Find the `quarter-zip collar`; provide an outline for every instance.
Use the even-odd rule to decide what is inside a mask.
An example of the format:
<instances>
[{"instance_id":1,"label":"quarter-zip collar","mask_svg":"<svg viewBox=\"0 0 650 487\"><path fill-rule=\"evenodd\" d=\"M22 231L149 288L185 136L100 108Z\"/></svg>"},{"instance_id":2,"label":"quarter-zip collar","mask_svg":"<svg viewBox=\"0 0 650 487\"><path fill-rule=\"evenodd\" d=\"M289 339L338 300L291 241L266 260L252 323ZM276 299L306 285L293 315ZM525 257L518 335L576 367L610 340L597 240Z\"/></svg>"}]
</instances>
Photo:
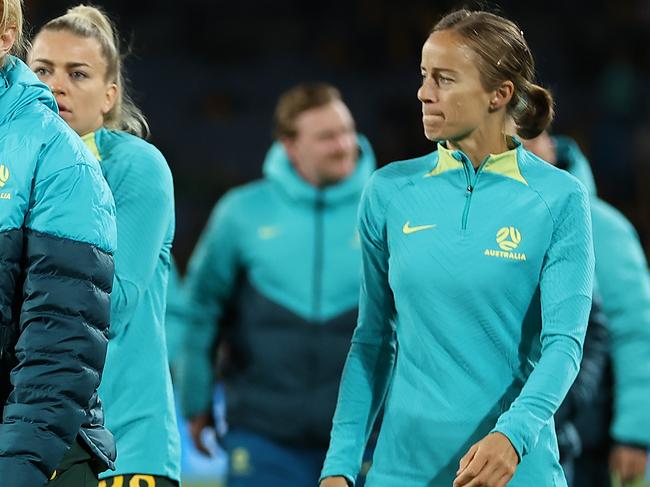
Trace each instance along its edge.
<instances>
[{"instance_id":1,"label":"quarter-zip collar","mask_svg":"<svg viewBox=\"0 0 650 487\"><path fill-rule=\"evenodd\" d=\"M424 176L429 177L436 176L445 172L456 170L465 170L471 175L483 172L488 172L502 175L520 182L526 185L528 184L520 171L519 162L523 148L520 141L517 138L513 137L509 139L509 145L514 145L513 149L504 152L499 154L489 154L482 162L477 171L475 170L468 156L459 150L448 149L445 142L438 143L438 157L435 165L432 170Z\"/></svg>"}]
</instances>

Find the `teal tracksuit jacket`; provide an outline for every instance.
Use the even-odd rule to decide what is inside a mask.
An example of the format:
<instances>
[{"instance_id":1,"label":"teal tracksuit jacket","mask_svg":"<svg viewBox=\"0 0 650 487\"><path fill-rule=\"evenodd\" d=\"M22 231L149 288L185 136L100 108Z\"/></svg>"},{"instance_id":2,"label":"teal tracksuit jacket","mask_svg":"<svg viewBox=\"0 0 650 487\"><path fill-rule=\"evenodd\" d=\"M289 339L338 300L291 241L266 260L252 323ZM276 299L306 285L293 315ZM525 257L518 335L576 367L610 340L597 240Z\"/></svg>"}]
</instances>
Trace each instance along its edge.
<instances>
[{"instance_id":1,"label":"teal tracksuit jacket","mask_svg":"<svg viewBox=\"0 0 650 487\"><path fill-rule=\"evenodd\" d=\"M105 469L113 466L115 447L112 435L105 429L102 408L96 390L99 385L106 355L116 234L114 202L99 166L78 137L57 114L57 106L52 94L20 60L9 56L0 68L0 416L0 484L15 487L37 487L45 484L77 437L90 449Z\"/></svg>"},{"instance_id":2,"label":"teal tracksuit jacket","mask_svg":"<svg viewBox=\"0 0 650 487\"><path fill-rule=\"evenodd\" d=\"M183 282L174 259L172 256L169 276L167 294L167 305L165 317L165 331L167 343L168 357L168 362L173 375L183 341L186 328L187 315L187 302Z\"/></svg>"},{"instance_id":3,"label":"teal tracksuit jacket","mask_svg":"<svg viewBox=\"0 0 650 487\"><path fill-rule=\"evenodd\" d=\"M614 377L614 401L613 416L610 433L612 438L620 443L650 447L650 277L644 253L633 226L620 212L604 201L597 197L593 176L588 162L575 142L570 137L554 137L558 164L582 181L590 193L596 265L595 269L599 292L602 298L602 308L607 318Z\"/></svg>"},{"instance_id":4,"label":"teal tracksuit jacket","mask_svg":"<svg viewBox=\"0 0 650 487\"><path fill-rule=\"evenodd\" d=\"M214 381L213 352L215 337L219 336L228 346L229 357L221 371L226 388L227 416L229 426L248 430L286 445L326 449L340 376L356 321L361 262L359 238L356 229L356 216L363 187L375 166L374 154L367 140L359 136L360 157L355 171L341 182L321 190L299 177L280 143L273 144L264 163L265 178L228 192L218 203L190 261L185 283L190 314L178 375L184 413L188 416L209 412Z\"/></svg>"},{"instance_id":5,"label":"teal tracksuit jacket","mask_svg":"<svg viewBox=\"0 0 650 487\"><path fill-rule=\"evenodd\" d=\"M379 409L384 404L383 422L367 483L369 487L407 486L449 487L454 480L460 459L474 443L496 430L508 437L522 460L508 487L555 487L567 485L559 464L553 417L578 371L591 302L594 259L588 197L585 188L573 177L533 156L514 139L515 149L486 158L476 172L465 154L439 146L438 151L417 159L394 163L374 173L361 201L359 230L362 244L363 266L359 319L345 367L323 476L344 475L352 482L358 472L366 439Z\"/></svg>"},{"instance_id":6,"label":"teal tracksuit jacket","mask_svg":"<svg viewBox=\"0 0 650 487\"><path fill-rule=\"evenodd\" d=\"M116 437L118 453L115 472L105 472L102 477L134 473L163 476L176 480L180 480L180 440L176 420L171 378L168 364L164 322L171 248L175 225L172 175L163 156L154 146L131 134L102 128L83 137L85 143L99 161L102 171L115 199L118 249L115 255L115 277L113 287L108 351L105 370L99 392L106 411L106 424Z\"/></svg>"}]
</instances>

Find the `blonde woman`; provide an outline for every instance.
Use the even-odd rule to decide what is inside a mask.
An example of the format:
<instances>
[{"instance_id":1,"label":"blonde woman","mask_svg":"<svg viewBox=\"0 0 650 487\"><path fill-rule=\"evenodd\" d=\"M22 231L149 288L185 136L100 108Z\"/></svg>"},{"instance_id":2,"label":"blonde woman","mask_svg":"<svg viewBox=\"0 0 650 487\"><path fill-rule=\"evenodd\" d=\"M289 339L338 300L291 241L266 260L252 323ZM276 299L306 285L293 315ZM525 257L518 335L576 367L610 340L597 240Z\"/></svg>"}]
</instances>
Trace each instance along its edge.
<instances>
[{"instance_id":1,"label":"blonde woman","mask_svg":"<svg viewBox=\"0 0 650 487\"><path fill-rule=\"evenodd\" d=\"M48 23L35 36L29 58L30 66L41 80L52 89L62 117L83 139L98 161L115 199L116 207L118 249L115 256L115 272L106 367L99 393L106 411L106 424L116 437L118 453L115 471L103 474L102 487L142 483L159 486L177 485L180 478L180 452L164 329L164 320L171 247L174 231L174 210L172 176L164 157L154 146L146 142L147 124L142 114L129 99L125 91L118 40L110 21L102 11L92 7L78 6Z\"/></svg>"}]
</instances>

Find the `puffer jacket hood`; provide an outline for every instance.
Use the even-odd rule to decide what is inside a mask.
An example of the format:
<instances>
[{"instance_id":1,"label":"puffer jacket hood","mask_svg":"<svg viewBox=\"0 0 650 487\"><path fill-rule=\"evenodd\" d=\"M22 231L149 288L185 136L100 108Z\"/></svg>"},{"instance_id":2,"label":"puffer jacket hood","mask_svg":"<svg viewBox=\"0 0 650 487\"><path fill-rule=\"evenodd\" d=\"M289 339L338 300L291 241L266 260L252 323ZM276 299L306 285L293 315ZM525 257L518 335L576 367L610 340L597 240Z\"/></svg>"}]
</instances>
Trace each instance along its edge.
<instances>
[{"instance_id":1,"label":"puffer jacket hood","mask_svg":"<svg viewBox=\"0 0 650 487\"><path fill-rule=\"evenodd\" d=\"M4 67L0 71L0 124L6 123L13 118L15 114L25 107L37 101L43 104L58 114L58 107L53 95L50 90L46 85L39 81L35 74L20 60L10 55L5 61Z\"/></svg>"}]
</instances>

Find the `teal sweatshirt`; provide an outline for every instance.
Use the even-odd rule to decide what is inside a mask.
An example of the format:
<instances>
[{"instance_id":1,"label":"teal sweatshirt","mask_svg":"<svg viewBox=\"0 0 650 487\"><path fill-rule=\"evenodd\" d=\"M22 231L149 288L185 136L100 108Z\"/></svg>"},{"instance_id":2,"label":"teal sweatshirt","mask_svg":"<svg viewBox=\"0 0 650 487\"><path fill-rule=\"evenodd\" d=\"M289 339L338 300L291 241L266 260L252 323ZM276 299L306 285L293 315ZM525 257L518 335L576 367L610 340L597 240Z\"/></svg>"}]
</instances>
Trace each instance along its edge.
<instances>
[{"instance_id":1,"label":"teal sweatshirt","mask_svg":"<svg viewBox=\"0 0 650 487\"><path fill-rule=\"evenodd\" d=\"M356 215L363 188L375 166L374 154L367 140L359 135L360 154L355 171L342 181L322 189L314 187L298 175L281 144L273 144L264 162L264 179L231 190L219 201L190 260L185 284L189 311L185 344L179 362L178 375L183 413L189 417L209 412L215 377L213 349L216 337L220 334L229 343L233 366L225 378L229 426L244 428L280 442L326 449L341 372L355 324L360 277L360 243L356 228Z\"/></svg>"},{"instance_id":2,"label":"teal sweatshirt","mask_svg":"<svg viewBox=\"0 0 650 487\"><path fill-rule=\"evenodd\" d=\"M509 487L554 487L567 485L558 461L557 444L552 417L577 374L591 302L594 259L587 191L576 179L535 157L514 140L515 149L486 158L476 172L465 154L439 146L437 152L412 160L394 163L376 172L366 188L361 203L359 225L362 245L363 267L359 319L343 374L329 450L321 476L345 475L351 483L359 470L364 446L380 407L384 405L383 421L367 485L373 487L401 485L447 487L452 484L460 459L473 444L495 430L509 437L521 460Z\"/></svg>"},{"instance_id":3,"label":"teal sweatshirt","mask_svg":"<svg viewBox=\"0 0 650 487\"><path fill-rule=\"evenodd\" d=\"M180 480L180 443L175 414L164 327L164 320L171 245L175 226L172 176L164 158L156 148L139 138L123 132L101 129L82 138L100 162L101 168L115 199L117 226L117 241L108 352L99 394L105 408L107 426L116 438L118 454L115 472L104 473L103 477L133 473L164 476L176 480Z\"/></svg>"},{"instance_id":4,"label":"teal sweatshirt","mask_svg":"<svg viewBox=\"0 0 650 487\"><path fill-rule=\"evenodd\" d=\"M172 257L169 275L167 295L167 307L165 317L165 329L167 342L168 360L172 372L174 371L176 362L179 354L186 328L187 315L187 301L184 286L176 264Z\"/></svg>"},{"instance_id":5,"label":"teal sweatshirt","mask_svg":"<svg viewBox=\"0 0 650 487\"><path fill-rule=\"evenodd\" d=\"M614 414L610 434L616 442L650 447L650 277L644 253L634 228L624 216L609 204L597 197L593 176L588 162L575 142L567 137L554 137L558 162L566 166L567 170L583 182L591 194L591 206L598 287L602 300L603 311L606 315L610 338L614 377Z\"/></svg>"}]
</instances>

